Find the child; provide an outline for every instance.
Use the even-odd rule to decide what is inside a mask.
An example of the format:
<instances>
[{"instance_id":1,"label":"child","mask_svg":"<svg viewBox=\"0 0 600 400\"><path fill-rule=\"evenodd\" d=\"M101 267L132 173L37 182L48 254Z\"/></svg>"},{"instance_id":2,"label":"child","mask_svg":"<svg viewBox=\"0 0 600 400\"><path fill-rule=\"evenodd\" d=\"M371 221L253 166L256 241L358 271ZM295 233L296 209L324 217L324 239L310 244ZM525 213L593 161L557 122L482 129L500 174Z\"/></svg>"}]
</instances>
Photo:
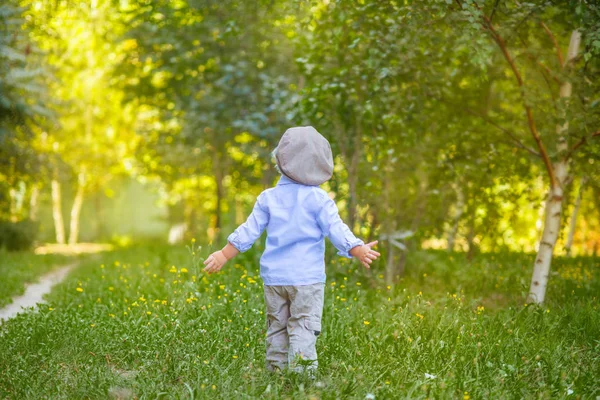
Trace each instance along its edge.
<instances>
[{"instance_id":1,"label":"child","mask_svg":"<svg viewBox=\"0 0 600 400\"><path fill-rule=\"evenodd\" d=\"M247 221L235 230L228 238L228 244L221 250L213 253L204 261L206 273L218 272L226 262L241 252L248 250L266 228L267 234L266 247L260 261L261 278L264 282L264 291L267 314L266 360L268 370L289 368L297 372L302 371L302 366L297 363L298 358L311 361L309 367L311 374L317 368L316 339L321 331L321 320L324 296L325 272L324 254L325 250L324 237L329 237L341 256L357 258L366 268L381 255L372 249L378 241L367 244L356 238L340 218L334 201L318 186L331 178L333 171L333 158L329 142L311 126L290 128L284 133L275 152L277 166L281 176L276 186L264 191L258 196L253 210Z\"/></svg>"}]
</instances>

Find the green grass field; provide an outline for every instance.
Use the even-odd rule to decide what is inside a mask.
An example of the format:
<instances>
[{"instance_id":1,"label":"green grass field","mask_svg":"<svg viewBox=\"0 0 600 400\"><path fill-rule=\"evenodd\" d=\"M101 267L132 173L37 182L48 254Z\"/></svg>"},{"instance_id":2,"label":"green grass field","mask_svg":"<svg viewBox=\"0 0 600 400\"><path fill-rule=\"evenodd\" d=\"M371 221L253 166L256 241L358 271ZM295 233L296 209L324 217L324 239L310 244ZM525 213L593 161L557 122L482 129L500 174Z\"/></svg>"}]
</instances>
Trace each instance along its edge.
<instances>
[{"instance_id":1,"label":"green grass field","mask_svg":"<svg viewBox=\"0 0 600 400\"><path fill-rule=\"evenodd\" d=\"M346 260L330 257L322 334L318 342L319 372L316 380L290 374L274 375L264 369L265 314L258 268L259 252L252 250L239 256L217 275L203 276L199 264L207 249L192 257L185 247L146 247L124 249L81 261L81 266L50 294L38 313L25 313L0 325L0 397L11 399L34 398L273 398L306 399L366 398L370 393L378 399L401 398L592 398L600 395L600 260L589 258L555 259L547 303L542 308L523 304L529 282L532 256L514 253L479 255L470 264L460 254L426 251L409 254L406 276L393 288L383 283L383 260L370 272ZM8 289L2 299L17 291Z\"/></svg>"}]
</instances>

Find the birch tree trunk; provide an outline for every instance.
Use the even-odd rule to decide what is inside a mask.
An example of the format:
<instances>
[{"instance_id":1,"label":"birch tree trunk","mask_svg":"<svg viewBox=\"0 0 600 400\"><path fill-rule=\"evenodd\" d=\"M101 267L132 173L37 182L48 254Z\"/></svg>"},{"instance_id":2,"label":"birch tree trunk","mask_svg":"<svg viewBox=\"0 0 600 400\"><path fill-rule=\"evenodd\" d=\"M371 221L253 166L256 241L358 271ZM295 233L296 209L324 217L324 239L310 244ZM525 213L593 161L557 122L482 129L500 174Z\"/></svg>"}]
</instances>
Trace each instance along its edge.
<instances>
[{"instance_id":1,"label":"birch tree trunk","mask_svg":"<svg viewBox=\"0 0 600 400\"><path fill-rule=\"evenodd\" d=\"M527 301L540 304L544 302L554 248L560 232L564 190L563 187L568 177L569 158L563 157L553 164L555 181L551 181L546 204L543 233L534 265L534 269ZM568 69L572 61L577 55L581 37L580 31L576 30L572 32L568 53L563 69ZM568 123L556 127L558 141L557 150L559 154L564 154L568 149L567 137ZM566 101L570 98L572 89L571 83L567 79L560 86L560 98Z\"/></svg>"},{"instance_id":2,"label":"birch tree trunk","mask_svg":"<svg viewBox=\"0 0 600 400\"><path fill-rule=\"evenodd\" d=\"M447 249L450 253L454 248L455 240L459 225L464 209L465 201L464 194L460 186L456 184L455 189L457 196L457 200L455 213L453 220L453 224L448 234L447 243L448 241Z\"/></svg>"},{"instance_id":3,"label":"birch tree trunk","mask_svg":"<svg viewBox=\"0 0 600 400\"><path fill-rule=\"evenodd\" d=\"M570 257L576 226L576 222L581 203L583 192L585 187L586 179L584 176L581 180L577 198L575 202L573 212L571 216L569 231L568 238L565 247L566 252Z\"/></svg>"},{"instance_id":4,"label":"birch tree trunk","mask_svg":"<svg viewBox=\"0 0 600 400\"><path fill-rule=\"evenodd\" d=\"M84 197L84 193L85 177L83 172L79 174L77 190L71 210L70 221L69 241L69 245L73 245L77 243L79 237L80 215Z\"/></svg>"},{"instance_id":5,"label":"birch tree trunk","mask_svg":"<svg viewBox=\"0 0 600 400\"><path fill-rule=\"evenodd\" d=\"M59 244L65 244L65 235L63 218L62 211L61 188L61 184L57 179L53 179L51 183L52 203L52 208L54 225L55 229L56 241Z\"/></svg>"},{"instance_id":6,"label":"birch tree trunk","mask_svg":"<svg viewBox=\"0 0 600 400\"><path fill-rule=\"evenodd\" d=\"M39 207L39 201L38 203L39 193L39 188L38 184L34 184L32 187L29 206L29 219L33 221L37 221L37 215Z\"/></svg>"},{"instance_id":7,"label":"birch tree trunk","mask_svg":"<svg viewBox=\"0 0 600 400\"><path fill-rule=\"evenodd\" d=\"M11 187L9 190L9 197L10 201L9 210L9 218L10 222L16 223L18 219L17 216L17 192L15 188Z\"/></svg>"}]
</instances>

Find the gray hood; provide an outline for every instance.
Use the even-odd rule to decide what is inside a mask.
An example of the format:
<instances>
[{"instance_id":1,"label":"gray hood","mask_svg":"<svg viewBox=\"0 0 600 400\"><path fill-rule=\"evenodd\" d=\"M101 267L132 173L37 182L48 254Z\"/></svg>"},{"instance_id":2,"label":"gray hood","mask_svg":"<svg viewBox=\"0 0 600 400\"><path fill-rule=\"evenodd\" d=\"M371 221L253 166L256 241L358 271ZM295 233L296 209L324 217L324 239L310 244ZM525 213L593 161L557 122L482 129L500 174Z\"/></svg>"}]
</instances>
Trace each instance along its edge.
<instances>
[{"instance_id":1,"label":"gray hood","mask_svg":"<svg viewBox=\"0 0 600 400\"><path fill-rule=\"evenodd\" d=\"M287 130L281 138L276 150L276 158L277 164L281 172L289 178L301 184L312 186L318 186L332 178L334 162L330 145L326 138L321 135L316 129L311 126L305 127L294 127Z\"/></svg>"}]
</instances>

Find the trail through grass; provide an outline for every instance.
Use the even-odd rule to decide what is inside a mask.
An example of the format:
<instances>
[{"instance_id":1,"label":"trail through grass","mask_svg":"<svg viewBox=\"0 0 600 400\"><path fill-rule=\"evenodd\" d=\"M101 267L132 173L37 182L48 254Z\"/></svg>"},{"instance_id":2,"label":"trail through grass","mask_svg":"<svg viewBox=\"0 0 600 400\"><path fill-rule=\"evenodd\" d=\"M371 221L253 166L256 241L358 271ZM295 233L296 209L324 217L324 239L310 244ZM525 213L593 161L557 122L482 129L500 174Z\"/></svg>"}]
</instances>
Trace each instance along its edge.
<instances>
[{"instance_id":1,"label":"trail through grass","mask_svg":"<svg viewBox=\"0 0 600 400\"><path fill-rule=\"evenodd\" d=\"M27 252L20 252L12 253L0 250L0 308L2 308L11 302L12 297L23 294L26 284L34 282L45 273L55 268L73 261L76 257L70 257L52 254L46 255L38 255Z\"/></svg>"},{"instance_id":2,"label":"trail through grass","mask_svg":"<svg viewBox=\"0 0 600 400\"><path fill-rule=\"evenodd\" d=\"M315 382L302 375L273 375L264 370L264 345L265 323L262 283L258 275L259 251L252 250L239 256L218 275L204 276L200 269L198 253L193 263L186 249L154 246L133 248L100 255L96 260L86 261L48 296L48 302L39 312L21 315L0 326L0 397L5 398L106 398L282 398L363 399L369 394L379 399L398 398L594 398L600 394L600 371L599 260L590 258L556 259L547 304L543 307L525 306L524 297L530 274L531 256L520 254L480 255L470 264L459 255L440 252L416 252L409 256L406 276L393 288L382 281L382 263L369 272L346 260L330 257L322 334L318 340L319 374Z\"/></svg>"}]
</instances>

